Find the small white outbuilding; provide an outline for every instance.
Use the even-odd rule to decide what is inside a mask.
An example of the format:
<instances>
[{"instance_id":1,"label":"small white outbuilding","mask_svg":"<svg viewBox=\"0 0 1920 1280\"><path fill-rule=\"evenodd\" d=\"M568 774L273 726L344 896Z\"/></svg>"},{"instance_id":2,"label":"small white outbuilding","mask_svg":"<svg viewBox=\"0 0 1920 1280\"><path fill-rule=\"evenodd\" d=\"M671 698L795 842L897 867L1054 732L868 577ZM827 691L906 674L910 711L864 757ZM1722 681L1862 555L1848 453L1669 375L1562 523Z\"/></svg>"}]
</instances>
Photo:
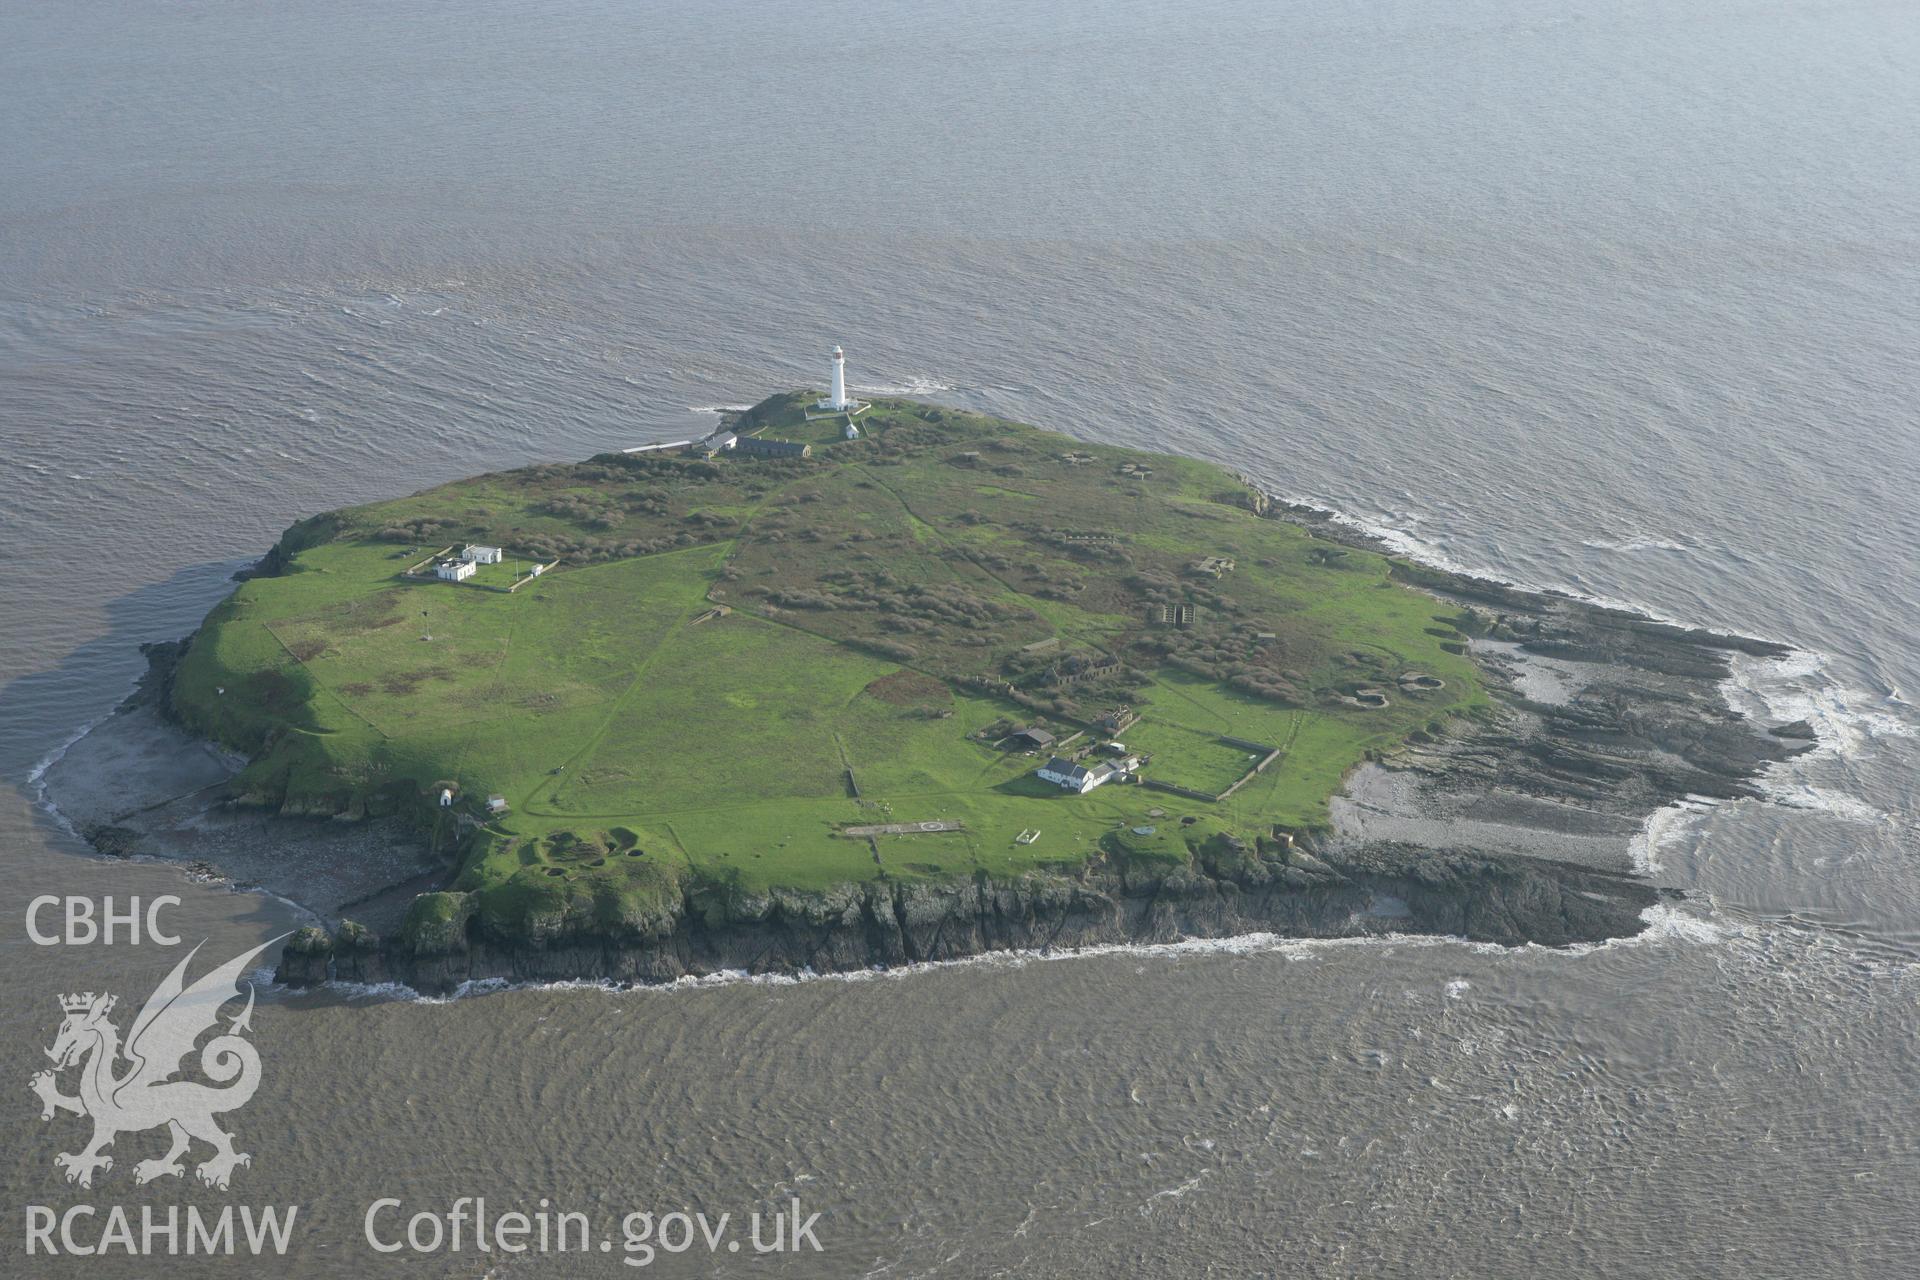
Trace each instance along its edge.
<instances>
[{"instance_id":1,"label":"small white outbuilding","mask_svg":"<svg viewBox=\"0 0 1920 1280\"><path fill-rule=\"evenodd\" d=\"M462 551L462 559L473 564L498 564L504 559L504 550L499 547L470 544Z\"/></svg>"}]
</instances>

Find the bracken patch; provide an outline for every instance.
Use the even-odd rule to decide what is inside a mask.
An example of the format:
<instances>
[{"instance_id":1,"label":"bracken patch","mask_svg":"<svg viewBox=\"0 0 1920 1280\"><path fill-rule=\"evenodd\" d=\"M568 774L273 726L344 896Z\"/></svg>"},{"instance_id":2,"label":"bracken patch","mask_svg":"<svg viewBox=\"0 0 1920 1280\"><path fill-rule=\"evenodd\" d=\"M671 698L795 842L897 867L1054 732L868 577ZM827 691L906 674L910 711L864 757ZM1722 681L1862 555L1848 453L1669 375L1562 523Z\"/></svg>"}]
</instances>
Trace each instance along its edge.
<instances>
[{"instance_id":1,"label":"bracken patch","mask_svg":"<svg viewBox=\"0 0 1920 1280\"><path fill-rule=\"evenodd\" d=\"M869 683L863 691L882 701L899 706L909 706L947 703L951 701L951 692L945 683L923 673L904 669Z\"/></svg>"}]
</instances>

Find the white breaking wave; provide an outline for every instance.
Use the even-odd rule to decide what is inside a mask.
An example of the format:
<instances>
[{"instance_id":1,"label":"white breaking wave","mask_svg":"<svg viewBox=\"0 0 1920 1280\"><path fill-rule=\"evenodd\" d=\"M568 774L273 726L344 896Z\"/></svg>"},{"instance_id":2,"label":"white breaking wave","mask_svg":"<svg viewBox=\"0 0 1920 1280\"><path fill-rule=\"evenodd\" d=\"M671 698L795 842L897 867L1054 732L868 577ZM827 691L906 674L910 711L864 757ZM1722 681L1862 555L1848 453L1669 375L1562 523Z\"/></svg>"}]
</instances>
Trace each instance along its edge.
<instances>
[{"instance_id":1,"label":"white breaking wave","mask_svg":"<svg viewBox=\"0 0 1920 1280\"><path fill-rule=\"evenodd\" d=\"M45 778L49 770L96 727L113 715L115 711L110 710L87 721L43 757L29 770L26 780L27 789L35 805L51 817L62 830L73 837L84 839L71 821L50 799Z\"/></svg>"},{"instance_id":2,"label":"white breaking wave","mask_svg":"<svg viewBox=\"0 0 1920 1280\"><path fill-rule=\"evenodd\" d=\"M683 977L668 983L636 984L604 979L575 979L523 982L494 978L465 981L445 995L426 995L401 982L365 983L331 980L321 987L349 999L395 999L435 1006L502 991L587 992L619 997L661 995L741 984L784 987L816 982L855 983L909 979L945 970L978 967L1023 968L1034 963L1058 963L1110 957L1170 959L1203 955L1241 956L1276 955L1293 962L1310 961L1351 949L1382 950L1456 948L1481 956L1553 956L1577 958L1609 950L1670 943L1709 944L1750 933L1752 928L1711 919L1668 903L1658 903L1640 913L1647 928L1637 935L1552 948L1531 942L1515 947L1451 935L1383 933L1334 938L1298 938L1260 932L1211 939L1193 938L1164 943L1114 943L1043 951L1030 949L993 951L965 958L823 973L808 969L790 974L752 974L740 969ZM1472 984L1456 979L1445 986L1446 997L1458 1000Z\"/></svg>"},{"instance_id":3,"label":"white breaking wave","mask_svg":"<svg viewBox=\"0 0 1920 1280\"><path fill-rule=\"evenodd\" d=\"M1395 554L1438 569L1526 591L1560 596L1604 608L1619 610L1673 626L1695 626L1645 604L1598 595L1563 584L1540 584L1518 580L1486 567L1460 561L1434 543L1404 529L1354 516L1314 500L1269 493L1271 499L1327 515L1330 521L1367 535ZM1418 517L1408 514L1394 518L1417 525Z\"/></svg>"},{"instance_id":4,"label":"white breaking wave","mask_svg":"<svg viewBox=\"0 0 1920 1280\"><path fill-rule=\"evenodd\" d=\"M1707 916L1686 908L1700 904L1690 901L1684 905L1667 902L1656 903L1642 912L1640 918L1647 927L1639 934L1596 942L1580 943L1557 949L1542 948L1530 943L1520 950L1539 952L1548 951L1580 957L1613 951L1652 946L1677 945L1720 945L1736 938L1749 937L1756 931L1755 927L1736 923L1719 916Z\"/></svg>"},{"instance_id":5,"label":"white breaking wave","mask_svg":"<svg viewBox=\"0 0 1920 1280\"><path fill-rule=\"evenodd\" d=\"M1210 1170L1203 1170L1198 1174L1176 1186L1153 1192L1139 1207L1139 1212L1144 1216L1150 1216L1153 1202L1165 1198L1179 1199L1197 1188Z\"/></svg>"},{"instance_id":6,"label":"white breaking wave","mask_svg":"<svg viewBox=\"0 0 1920 1280\"><path fill-rule=\"evenodd\" d=\"M908 376L901 384L883 384L849 383L849 389L855 392L878 396L901 396L916 397L954 390L953 386L930 378L918 376Z\"/></svg>"},{"instance_id":7,"label":"white breaking wave","mask_svg":"<svg viewBox=\"0 0 1920 1280\"><path fill-rule=\"evenodd\" d=\"M1752 658L1737 654L1723 691L1736 708L1777 721L1806 720L1820 738L1812 757L1852 754L1870 746L1877 738L1920 738L1920 717L1912 706L1893 696L1881 697L1845 686L1828 672L1829 655L1816 650L1800 649L1781 658Z\"/></svg>"},{"instance_id":8,"label":"white breaking wave","mask_svg":"<svg viewBox=\"0 0 1920 1280\"><path fill-rule=\"evenodd\" d=\"M1910 740L1920 736L1920 717L1912 706L1893 696L1881 697L1844 685L1829 672L1830 655L1814 650L1798 650L1780 658L1755 658L1737 655L1722 691L1730 705L1756 719L1775 722L1805 721L1817 735L1813 750L1771 766L1755 785L1765 798L1783 807L1814 812L1838 821L1873 826L1894 822L1893 816L1854 793L1807 779L1808 768L1832 761L1856 759L1888 740Z\"/></svg>"},{"instance_id":9,"label":"white breaking wave","mask_svg":"<svg viewBox=\"0 0 1920 1280\"><path fill-rule=\"evenodd\" d=\"M1759 788L1769 801L1780 806L1817 812L1836 820L1862 825L1877 826L1894 822L1893 816L1851 793L1775 776L1771 773L1759 783Z\"/></svg>"},{"instance_id":10,"label":"white breaking wave","mask_svg":"<svg viewBox=\"0 0 1920 1280\"><path fill-rule=\"evenodd\" d=\"M1648 908L1640 917L1649 925L1646 931L1632 939L1616 939L1595 946L1606 947L1617 943L1638 942L1646 943L1673 942L1695 945L1715 945L1752 932L1751 926L1738 925L1723 919L1708 917L1672 904L1661 903Z\"/></svg>"},{"instance_id":11,"label":"white breaking wave","mask_svg":"<svg viewBox=\"0 0 1920 1280\"><path fill-rule=\"evenodd\" d=\"M1654 538L1628 538L1623 540L1583 539L1581 545L1590 549L1625 552L1653 551L1691 552L1695 549L1677 541Z\"/></svg>"},{"instance_id":12,"label":"white breaking wave","mask_svg":"<svg viewBox=\"0 0 1920 1280\"><path fill-rule=\"evenodd\" d=\"M1692 835L1702 809L1684 800L1658 809L1648 816L1641 829L1629 842L1629 855L1636 873L1650 879L1665 870L1659 856L1660 850Z\"/></svg>"}]
</instances>

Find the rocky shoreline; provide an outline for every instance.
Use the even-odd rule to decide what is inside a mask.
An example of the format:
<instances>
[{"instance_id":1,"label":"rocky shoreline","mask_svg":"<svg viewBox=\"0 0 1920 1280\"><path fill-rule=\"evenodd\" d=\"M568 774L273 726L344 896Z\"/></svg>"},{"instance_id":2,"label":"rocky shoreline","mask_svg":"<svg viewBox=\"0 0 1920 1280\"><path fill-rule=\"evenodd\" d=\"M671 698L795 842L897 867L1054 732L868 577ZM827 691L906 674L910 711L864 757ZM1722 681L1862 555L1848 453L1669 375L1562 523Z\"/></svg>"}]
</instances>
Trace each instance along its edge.
<instances>
[{"instance_id":1,"label":"rocky shoreline","mask_svg":"<svg viewBox=\"0 0 1920 1280\"><path fill-rule=\"evenodd\" d=\"M277 976L290 985L397 982L422 992L447 992L466 982L487 979L532 982L585 979L623 983L660 983L714 973L829 973L964 959L995 951L1054 950L1270 933L1307 939L1410 932L1456 936L1507 944L1564 945L1633 934L1660 892L1633 877L1575 866L1460 854L1437 855L1414 846L1375 844L1354 859L1332 863L1305 849L1264 852L1236 871L1197 869L1141 881L1094 868L1081 875L939 885L870 882L823 894L774 894L717 923L691 910L652 937L563 937L534 945L495 939L462 920L434 937L382 938L355 928L302 931L285 949Z\"/></svg>"},{"instance_id":2,"label":"rocky shoreline","mask_svg":"<svg viewBox=\"0 0 1920 1280\"><path fill-rule=\"evenodd\" d=\"M822 973L960 959L996 950L1040 950L1268 933L1312 939L1421 932L1503 944L1570 945L1636 934L1663 893L1637 872L1635 843L1649 814L1681 799L1747 797L1762 770L1812 745L1807 725L1760 726L1731 710L1722 688L1734 655L1785 656L1785 646L1658 622L1632 613L1395 560L1396 575L1463 608L1469 648L1495 691L1501 714L1445 740L1417 739L1351 775L1328 834L1262 837L1151 875L1100 859L1068 872L943 884L879 880L821 892L732 897L720 908L696 890L658 918L605 932L518 938L495 937L477 915L402 923L407 903L449 870L401 820L289 817L245 809L224 786L236 765L163 722L166 680L180 645L146 646L152 670L131 699L47 770L46 799L104 854L154 854L195 863L304 904L332 926L303 929L283 951L278 977L293 986L335 981L397 984L437 993L474 980L660 982L717 972ZM1303 524L1333 544L1381 549L1374 540L1309 509L1274 504L1262 514Z\"/></svg>"}]
</instances>

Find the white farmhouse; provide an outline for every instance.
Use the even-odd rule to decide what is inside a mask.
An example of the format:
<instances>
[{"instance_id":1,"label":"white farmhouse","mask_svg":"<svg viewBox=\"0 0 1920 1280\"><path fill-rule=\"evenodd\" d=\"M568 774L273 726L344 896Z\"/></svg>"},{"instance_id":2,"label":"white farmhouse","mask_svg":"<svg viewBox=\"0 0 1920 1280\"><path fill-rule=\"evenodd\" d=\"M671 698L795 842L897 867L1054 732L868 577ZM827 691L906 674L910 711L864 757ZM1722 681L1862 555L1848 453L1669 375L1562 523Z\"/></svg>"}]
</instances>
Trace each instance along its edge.
<instances>
[{"instance_id":1,"label":"white farmhouse","mask_svg":"<svg viewBox=\"0 0 1920 1280\"><path fill-rule=\"evenodd\" d=\"M1045 781L1074 792L1084 794L1118 776L1120 771L1106 763L1095 764L1089 769L1055 755L1036 771L1036 776Z\"/></svg>"},{"instance_id":2,"label":"white farmhouse","mask_svg":"<svg viewBox=\"0 0 1920 1280\"><path fill-rule=\"evenodd\" d=\"M504 553L502 548L475 544L467 544L462 553L462 559L473 564L499 564L503 559Z\"/></svg>"},{"instance_id":3,"label":"white farmhouse","mask_svg":"<svg viewBox=\"0 0 1920 1280\"><path fill-rule=\"evenodd\" d=\"M473 561L448 559L437 562L435 566L435 575L441 579L458 582L474 576L478 567Z\"/></svg>"}]
</instances>

